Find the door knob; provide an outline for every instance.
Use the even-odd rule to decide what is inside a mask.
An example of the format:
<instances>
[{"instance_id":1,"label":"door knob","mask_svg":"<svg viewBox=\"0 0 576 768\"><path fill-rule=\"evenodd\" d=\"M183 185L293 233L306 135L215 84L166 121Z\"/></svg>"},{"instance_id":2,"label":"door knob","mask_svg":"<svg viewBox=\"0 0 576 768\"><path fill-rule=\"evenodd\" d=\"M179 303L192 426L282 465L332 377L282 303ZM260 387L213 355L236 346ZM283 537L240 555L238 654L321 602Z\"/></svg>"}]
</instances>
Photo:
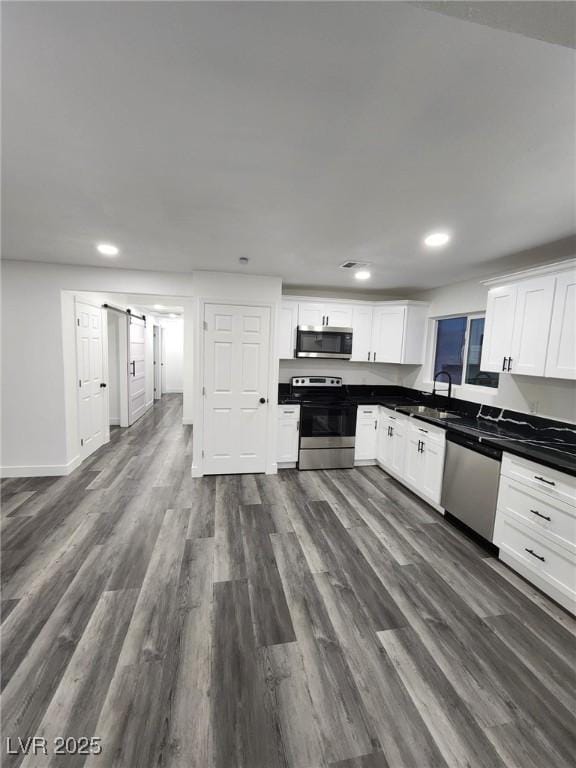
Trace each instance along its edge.
<instances>
[{"instance_id":1,"label":"door knob","mask_svg":"<svg viewBox=\"0 0 576 768\"><path fill-rule=\"evenodd\" d=\"M107 386L107 384L103 382L100 383L100 388L106 388Z\"/></svg>"},{"instance_id":2,"label":"door knob","mask_svg":"<svg viewBox=\"0 0 576 768\"><path fill-rule=\"evenodd\" d=\"M259 400L260 404L264 404L266 403L266 399L263 397L262 396Z\"/></svg>"}]
</instances>

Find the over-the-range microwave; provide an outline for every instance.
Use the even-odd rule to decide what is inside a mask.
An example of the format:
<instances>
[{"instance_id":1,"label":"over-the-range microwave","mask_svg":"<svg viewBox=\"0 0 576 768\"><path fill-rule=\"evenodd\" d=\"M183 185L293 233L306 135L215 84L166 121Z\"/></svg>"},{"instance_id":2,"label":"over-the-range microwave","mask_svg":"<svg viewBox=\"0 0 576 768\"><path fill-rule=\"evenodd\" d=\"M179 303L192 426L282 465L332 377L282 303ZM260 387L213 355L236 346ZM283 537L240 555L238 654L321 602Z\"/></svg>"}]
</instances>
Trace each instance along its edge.
<instances>
[{"instance_id":1,"label":"over-the-range microwave","mask_svg":"<svg viewBox=\"0 0 576 768\"><path fill-rule=\"evenodd\" d=\"M350 359L352 354L352 339L353 335L352 328L327 326L298 326L296 337L296 357L345 359Z\"/></svg>"}]
</instances>

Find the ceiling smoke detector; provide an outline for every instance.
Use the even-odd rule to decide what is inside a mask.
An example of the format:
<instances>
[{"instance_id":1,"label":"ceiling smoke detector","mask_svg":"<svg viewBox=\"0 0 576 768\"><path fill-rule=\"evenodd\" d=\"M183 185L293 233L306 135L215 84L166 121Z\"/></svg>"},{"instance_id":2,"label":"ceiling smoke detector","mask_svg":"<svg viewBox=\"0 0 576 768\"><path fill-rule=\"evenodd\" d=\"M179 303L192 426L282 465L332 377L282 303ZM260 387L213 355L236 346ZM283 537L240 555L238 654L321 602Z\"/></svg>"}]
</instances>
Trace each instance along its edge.
<instances>
[{"instance_id":1,"label":"ceiling smoke detector","mask_svg":"<svg viewBox=\"0 0 576 768\"><path fill-rule=\"evenodd\" d=\"M339 265L339 268L348 270L357 269L362 269L366 268L370 266L370 262L347 261Z\"/></svg>"}]
</instances>

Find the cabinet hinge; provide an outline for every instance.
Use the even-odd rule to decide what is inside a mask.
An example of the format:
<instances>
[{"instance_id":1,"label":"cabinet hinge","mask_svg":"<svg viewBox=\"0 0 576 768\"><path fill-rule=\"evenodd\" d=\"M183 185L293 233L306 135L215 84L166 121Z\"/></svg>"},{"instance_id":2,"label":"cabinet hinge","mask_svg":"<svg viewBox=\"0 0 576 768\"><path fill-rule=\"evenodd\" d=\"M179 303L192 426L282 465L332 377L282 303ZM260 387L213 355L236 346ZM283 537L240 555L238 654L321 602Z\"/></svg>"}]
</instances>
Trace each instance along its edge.
<instances>
[{"instance_id":1,"label":"cabinet hinge","mask_svg":"<svg viewBox=\"0 0 576 768\"><path fill-rule=\"evenodd\" d=\"M78 317L77 321L77 325L80 326L80 320Z\"/></svg>"},{"instance_id":2,"label":"cabinet hinge","mask_svg":"<svg viewBox=\"0 0 576 768\"><path fill-rule=\"evenodd\" d=\"M202 458L204 458L205 454L204 450L202 450Z\"/></svg>"},{"instance_id":3,"label":"cabinet hinge","mask_svg":"<svg viewBox=\"0 0 576 768\"><path fill-rule=\"evenodd\" d=\"M203 327L204 331L207 331L208 329L208 325L207 321L203 321Z\"/></svg>"},{"instance_id":4,"label":"cabinet hinge","mask_svg":"<svg viewBox=\"0 0 576 768\"><path fill-rule=\"evenodd\" d=\"M82 447L84 444L84 440L82 439L80 441Z\"/></svg>"},{"instance_id":5,"label":"cabinet hinge","mask_svg":"<svg viewBox=\"0 0 576 768\"><path fill-rule=\"evenodd\" d=\"M83 380L79 379L79 388L83 387L82 386L82 381Z\"/></svg>"},{"instance_id":6,"label":"cabinet hinge","mask_svg":"<svg viewBox=\"0 0 576 768\"><path fill-rule=\"evenodd\" d=\"M206 394L206 390L204 386L202 388L202 394L205 398Z\"/></svg>"}]
</instances>

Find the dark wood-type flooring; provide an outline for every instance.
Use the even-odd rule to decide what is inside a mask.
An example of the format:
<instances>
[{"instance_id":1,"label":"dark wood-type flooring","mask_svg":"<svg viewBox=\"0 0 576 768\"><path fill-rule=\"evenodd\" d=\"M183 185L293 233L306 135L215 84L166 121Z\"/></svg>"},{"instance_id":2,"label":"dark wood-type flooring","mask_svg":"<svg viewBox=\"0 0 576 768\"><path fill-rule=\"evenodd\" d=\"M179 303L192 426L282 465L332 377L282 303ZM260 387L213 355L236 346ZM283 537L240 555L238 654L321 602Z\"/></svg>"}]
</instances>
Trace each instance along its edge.
<instances>
[{"instance_id":1,"label":"dark wood-type flooring","mask_svg":"<svg viewBox=\"0 0 576 768\"><path fill-rule=\"evenodd\" d=\"M67 478L6 479L2 482L3 736L10 737L100 736L104 750L101 756L10 756L4 752L2 765L36 768L44 765L209 768L406 768L461 767L559 768L574 765L576 746L575 625L571 618L376 467L350 470L191 478L191 428L182 426L180 396L167 396L129 430L113 429L112 440Z\"/></svg>"}]
</instances>

